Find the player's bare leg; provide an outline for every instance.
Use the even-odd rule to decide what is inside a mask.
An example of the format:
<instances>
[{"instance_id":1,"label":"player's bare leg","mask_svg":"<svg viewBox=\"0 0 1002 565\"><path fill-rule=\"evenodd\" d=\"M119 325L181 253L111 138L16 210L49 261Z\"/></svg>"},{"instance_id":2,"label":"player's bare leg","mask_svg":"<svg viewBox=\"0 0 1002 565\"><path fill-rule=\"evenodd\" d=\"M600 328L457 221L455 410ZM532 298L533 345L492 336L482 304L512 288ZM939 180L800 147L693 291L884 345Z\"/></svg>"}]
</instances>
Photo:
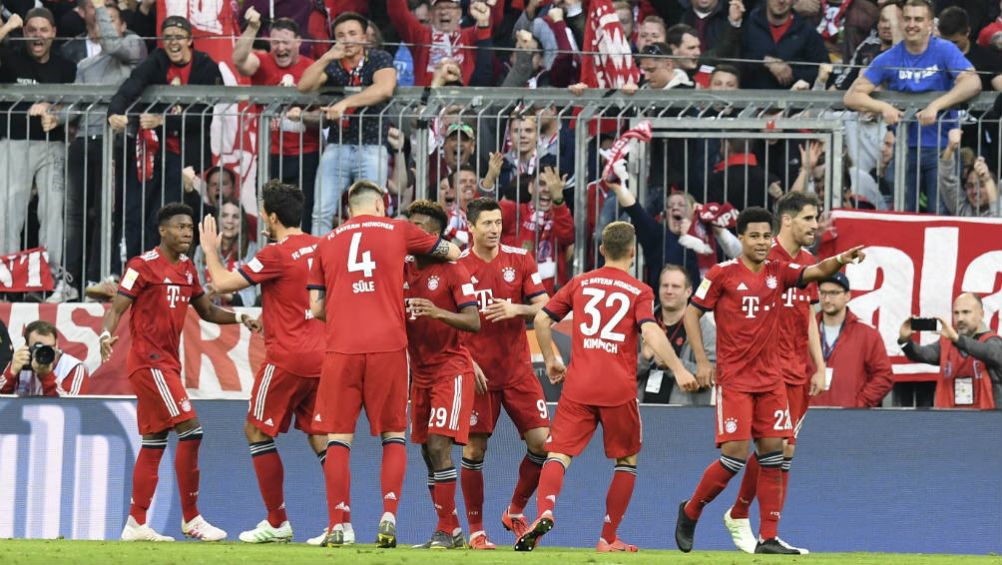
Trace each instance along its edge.
<instances>
[{"instance_id":1,"label":"player's bare leg","mask_svg":"<svg viewBox=\"0 0 1002 565\"><path fill-rule=\"evenodd\" d=\"M376 543L377 547L386 548L396 547L396 529L395 519L400 500L406 468L406 447L404 431L386 432L381 433L383 450L381 466L381 482L383 498L383 513L379 525Z\"/></svg>"},{"instance_id":2,"label":"player's bare leg","mask_svg":"<svg viewBox=\"0 0 1002 565\"><path fill-rule=\"evenodd\" d=\"M750 443L748 440L724 442L721 446L721 457L707 467L694 493L690 499L680 504L675 533L676 543L681 551L688 552L692 550L695 528L704 507L721 493L726 487L731 478L744 467Z\"/></svg>"},{"instance_id":3,"label":"player's bare leg","mask_svg":"<svg viewBox=\"0 0 1002 565\"><path fill-rule=\"evenodd\" d=\"M327 536L322 544L328 547L340 547L344 545L344 532L341 525L344 521L345 512L350 511L350 451L354 434L327 434L327 456L324 465L325 484L327 492L328 519Z\"/></svg>"},{"instance_id":4,"label":"player's bare leg","mask_svg":"<svg viewBox=\"0 0 1002 565\"><path fill-rule=\"evenodd\" d=\"M523 514L524 509L529 499L539 484L541 470L547 458L546 451L544 444L549 434L549 428L541 427L528 430L524 435L527 451L519 467L518 479L509 505L502 514L502 525L518 538L528 531L529 525Z\"/></svg>"},{"instance_id":5,"label":"player's bare leg","mask_svg":"<svg viewBox=\"0 0 1002 565\"><path fill-rule=\"evenodd\" d=\"M168 431L143 435L141 446L133 471L133 484L129 517L121 535L122 541L174 541L173 537L161 535L147 525L147 512L151 503L157 487L159 466L167 445Z\"/></svg>"},{"instance_id":6,"label":"player's bare leg","mask_svg":"<svg viewBox=\"0 0 1002 565\"><path fill-rule=\"evenodd\" d=\"M437 434L429 434L426 443L422 445L422 452L431 477L434 481L431 493L438 518L438 523L431 539L424 544L413 547L428 549L448 549L465 547L465 542L456 510L455 499L457 473L451 458L452 438Z\"/></svg>"},{"instance_id":7,"label":"player's bare leg","mask_svg":"<svg viewBox=\"0 0 1002 565\"><path fill-rule=\"evenodd\" d=\"M194 418L177 424L174 429L178 437L178 442L175 455L175 470L181 502L183 520L182 525L182 533L187 537L204 541L218 541L226 538L226 532L208 523L200 514L197 507L200 474L198 466L198 453L203 433L198 419Z\"/></svg>"},{"instance_id":8,"label":"player's bare leg","mask_svg":"<svg viewBox=\"0 0 1002 565\"><path fill-rule=\"evenodd\" d=\"M471 433L463 451L461 474L461 484L470 532L469 545L471 549L493 550L497 547L489 540L483 527L483 516L484 484L482 470L488 443L489 434Z\"/></svg>"},{"instance_id":9,"label":"player's bare leg","mask_svg":"<svg viewBox=\"0 0 1002 565\"><path fill-rule=\"evenodd\" d=\"M267 512L267 519L257 524L254 529L243 532L238 536L241 541L248 543L291 542L294 535L285 510L283 487L284 479L284 468L273 437L263 432L250 422L245 422L244 431L248 441L254 467L260 490Z\"/></svg>"}]
</instances>

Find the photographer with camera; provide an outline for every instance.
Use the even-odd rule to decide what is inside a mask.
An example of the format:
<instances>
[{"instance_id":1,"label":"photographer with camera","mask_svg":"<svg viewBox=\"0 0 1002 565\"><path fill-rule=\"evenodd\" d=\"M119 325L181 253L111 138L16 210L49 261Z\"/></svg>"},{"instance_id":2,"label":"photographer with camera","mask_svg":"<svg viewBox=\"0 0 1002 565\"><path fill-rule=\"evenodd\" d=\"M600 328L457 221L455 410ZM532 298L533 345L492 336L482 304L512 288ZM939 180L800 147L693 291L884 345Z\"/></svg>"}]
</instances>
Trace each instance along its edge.
<instances>
[{"instance_id":1,"label":"photographer with camera","mask_svg":"<svg viewBox=\"0 0 1002 565\"><path fill-rule=\"evenodd\" d=\"M0 377L0 394L16 394L20 396L74 396L85 394L89 381L89 373L83 361L65 353L57 347L57 328L49 322L38 320L27 325L24 331L25 343L15 351L11 360Z\"/></svg>"},{"instance_id":2,"label":"photographer with camera","mask_svg":"<svg viewBox=\"0 0 1002 565\"><path fill-rule=\"evenodd\" d=\"M953 320L955 327L940 318L908 318L901 326L898 342L907 358L916 362L938 365L940 370L935 393L934 408L960 408L988 410L1002 407L1002 338L988 329L984 320L984 310L981 298L971 293L963 293L955 299L953 307ZM935 331L942 337L936 342L925 346L917 345L911 338L918 331Z\"/></svg>"}]
</instances>

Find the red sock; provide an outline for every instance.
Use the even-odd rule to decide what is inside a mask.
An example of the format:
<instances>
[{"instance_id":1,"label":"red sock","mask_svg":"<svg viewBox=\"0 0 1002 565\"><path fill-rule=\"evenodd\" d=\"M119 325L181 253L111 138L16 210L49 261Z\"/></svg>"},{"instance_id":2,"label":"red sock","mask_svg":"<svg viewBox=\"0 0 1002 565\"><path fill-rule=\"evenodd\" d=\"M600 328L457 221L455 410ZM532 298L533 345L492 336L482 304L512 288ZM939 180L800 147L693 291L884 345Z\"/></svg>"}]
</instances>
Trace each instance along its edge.
<instances>
[{"instance_id":1,"label":"red sock","mask_svg":"<svg viewBox=\"0 0 1002 565\"><path fill-rule=\"evenodd\" d=\"M461 467L460 480L469 527L471 535L476 532L484 530L482 512L484 497L484 487L482 471L483 465L483 460L472 460L463 458Z\"/></svg>"},{"instance_id":2,"label":"red sock","mask_svg":"<svg viewBox=\"0 0 1002 565\"><path fill-rule=\"evenodd\" d=\"M545 463L546 459L545 455L541 456L527 451L519 467L518 479L509 507L509 513L517 515L522 513L532 494L536 489L538 485L543 464Z\"/></svg>"},{"instance_id":3,"label":"red sock","mask_svg":"<svg viewBox=\"0 0 1002 565\"><path fill-rule=\"evenodd\" d=\"M705 505L712 501L724 490L731 479L746 463L742 460L722 455L719 459L710 464L706 469L694 493L685 507L685 512L690 519L698 520Z\"/></svg>"},{"instance_id":4,"label":"red sock","mask_svg":"<svg viewBox=\"0 0 1002 565\"><path fill-rule=\"evenodd\" d=\"M782 470L782 507L785 508L785 503L787 498L789 477L790 465L792 461L792 458L784 458Z\"/></svg>"},{"instance_id":5,"label":"red sock","mask_svg":"<svg viewBox=\"0 0 1002 565\"><path fill-rule=\"evenodd\" d=\"M548 459L542 468L537 491L537 511L540 516L548 510L552 513L558 496L561 490L566 469L562 461L558 459Z\"/></svg>"},{"instance_id":6,"label":"red sock","mask_svg":"<svg viewBox=\"0 0 1002 565\"><path fill-rule=\"evenodd\" d=\"M782 452L778 451L773 453L766 454L759 456L761 468L759 475L758 493L760 516L760 535L762 539L769 539L777 537L778 525L781 515L783 492L783 486L781 465L783 460Z\"/></svg>"},{"instance_id":7,"label":"red sock","mask_svg":"<svg viewBox=\"0 0 1002 565\"><path fill-rule=\"evenodd\" d=\"M271 526L277 527L287 520L283 493L284 471L282 462L273 439L266 441L251 443L250 448L253 463L261 494L268 513L267 520Z\"/></svg>"},{"instance_id":8,"label":"red sock","mask_svg":"<svg viewBox=\"0 0 1002 565\"><path fill-rule=\"evenodd\" d=\"M348 494L350 487L349 465L350 457L350 445L340 441L332 440L328 442L327 457L324 467L325 481L327 493L327 501L329 520L328 529L345 521L343 517L345 513L350 507L350 502Z\"/></svg>"},{"instance_id":9,"label":"red sock","mask_svg":"<svg viewBox=\"0 0 1002 565\"><path fill-rule=\"evenodd\" d=\"M192 429L178 434L179 440L176 448L175 461L175 468L182 509L183 520L187 522L200 515L197 505L200 475L198 465L198 453L202 436L202 428L199 426Z\"/></svg>"},{"instance_id":10,"label":"red sock","mask_svg":"<svg viewBox=\"0 0 1002 565\"><path fill-rule=\"evenodd\" d=\"M607 493L606 504L606 519L603 525L601 536L607 543L611 543L617 539L617 529L622 520L633 493L636 476L636 465L616 465L613 478Z\"/></svg>"},{"instance_id":11,"label":"red sock","mask_svg":"<svg viewBox=\"0 0 1002 565\"><path fill-rule=\"evenodd\" d=\"M438 519L436 530L445 532L451 535L456 528L460 527L456 510L455 500L457 472L453 466L434 472L435 485L431 492Z\"/></svg>"},{"instance_id":12,"label":"red sock","mask_svg":"<svg viewBox=\"0 0 1002 565\"><path fill-rule=\"evenodd\" d=\"M166 448L167 440L165 438L149 440L144 439L134 467L130 514L138 524L142 525L147 523L147 511L152 501L158 481L158 468Z\"/></svg>"},{"instance_id":13,"label":"red sock","mask_svg":"<svg viewBox=\"0 0 1002 565\"><path fill-rule=\"evenodd\" d=\"M731 517L738 519L747 519L749 516L749 509L750 505L756 496L760 468L757 457L753 455L747 462L737 498L731 509Z\"/></svg>"},{"instance_id":14,"label":"red sock","mask_svg":"<svg viewBox=\"0 0 1002 565\"><path fill-rule=\"evenodd\" d=\"M381 480L383 499L383 513L389 513L395 516L398 508L406 469L406 452L405 439L401 437L389 437L384 439L382 443L383 451L381 469Z\"/></svg>"}]
</instances>

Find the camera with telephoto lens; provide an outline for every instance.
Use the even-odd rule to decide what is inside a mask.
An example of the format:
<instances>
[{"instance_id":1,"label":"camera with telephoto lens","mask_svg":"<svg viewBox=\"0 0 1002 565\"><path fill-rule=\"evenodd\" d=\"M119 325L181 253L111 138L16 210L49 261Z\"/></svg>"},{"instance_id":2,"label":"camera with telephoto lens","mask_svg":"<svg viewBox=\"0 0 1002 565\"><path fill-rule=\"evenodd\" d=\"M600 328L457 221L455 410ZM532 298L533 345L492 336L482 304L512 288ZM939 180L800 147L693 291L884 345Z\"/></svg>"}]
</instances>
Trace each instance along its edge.
<instances>
[{"instance_id":1,"label":"camera with telephoto lens","mask_svg":"<svg viewBox=\"0 0 1002 565\"><path fill-rule=\"evenodd\" d=\"M54 347L45 344L37 343L31 347L30 351L31 355L31 360L39 365L49 365L54 361L56 353Z\"/></svg>"}]
</instances>

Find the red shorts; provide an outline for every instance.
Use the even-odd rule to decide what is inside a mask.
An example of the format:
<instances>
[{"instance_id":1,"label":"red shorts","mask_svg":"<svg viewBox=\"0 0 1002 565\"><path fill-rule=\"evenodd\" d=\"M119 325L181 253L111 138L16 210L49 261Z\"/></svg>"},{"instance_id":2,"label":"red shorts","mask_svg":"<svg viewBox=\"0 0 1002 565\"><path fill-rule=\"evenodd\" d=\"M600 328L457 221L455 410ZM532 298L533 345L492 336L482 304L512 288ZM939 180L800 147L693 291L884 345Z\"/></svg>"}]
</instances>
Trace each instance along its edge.
<instances>
[{"instance_id":1,"label":"red shorts","mask_svg":"<svg viewBox=\"0 0 1002 565\"><path fill-rule=\"evenodd\" d=\"M533 372L509 382L502 390L490 390L485 394L475 394L470 433L492 434L500 414L502 404L521 436L531 429L549 427L550 423L544 394L540 383Z\"/></svg>"},{"instance_id":2,"label":"red shorts","mask_svg":"<svg viewBox=\"0 0 1002 565\"><path fill-rule=\"evenodd\" d=\"M602 426L606 457L616 459L638 454L642 446L642 426L638 401L633 400L618 406L596 406L581 404L564 398L559 401L549 434L545 444L547 452L576 456L581 455L600 422Z\"/></svg>"},{"instance_id":3,"label":"red shorts","mask_svg":"<svg viewBox=\"0 0 1002 565\"><path fill-rule=\"evenodd\" d=\"M780 382L773 390L755 393L738 391L720 386L716 387L716 443L718 447L725 442L777 437L786 438L791 437L793 429L786 394L786 385Z\"/></svg>"},{"instance_id":4,"label":"red shorts","mask_svg":"<svg viewBox=\"0 0 1002 565\"><path fill-rule=\"evenodd\" d=\"M411 443L424 444L427 440L429 433L452 438L454 443L463 445L467 442L470 428L470 417L473 409L474 397L474 376L472 371L450 377L441 378L431 386L411 386Z\"/></svg>"},{"instance_id":5,"label":"red shorts","mask_svg":"<svg viewBox=\"0 0 1002 565\"><path fill-rule=\"evenodd\" d=\"M793 428L793 432L788 441L790 445L795 445L797 435L798 435L810 404L810 381L800 385L786 385L786 391L789 407L791 421Z\"/></svg>"},{"instance_id":6,"label":"red shorts","mask_svg":"<svg viewBox=\"0 0 1002 565\"><path fill-rule=\"evenodd\" d=\"M310 435L320 434L313 422L316 397L319 379L299 376L288 372L268 362L262 364L255 377L252 388L247 420L264 434L274 437L289 430L293 415L295 415L295 427Z\"/></svg>"},{"instance_id":7,"label":"red shorts","mask_svg":"<svg viewBox=\"0 0 1002 565\"><path fill-rule=\"evenodd\" d=\"M135 371L129 375L129 381L137 398L137 421L140 434L152 434L171 429L178 424L197 417L194 409L189 400L187 392L182 383L179 372L172 369L142 368Z\"/></svg>"},{"instance_id":8,"label":"red shorts","mask_svg":"<svg viewBox=\"0 0 1002 565\"><path fill-rule=\"evenodd\" d=\"M361 410L364 406L372 436L387 432L404 432L407 427L407 389L408 369L406 349L392 352L349 354L330 352L325 354L317 396L314 420L315 428L323 433L353 434Z\"/></svg>"}]
</instances>

